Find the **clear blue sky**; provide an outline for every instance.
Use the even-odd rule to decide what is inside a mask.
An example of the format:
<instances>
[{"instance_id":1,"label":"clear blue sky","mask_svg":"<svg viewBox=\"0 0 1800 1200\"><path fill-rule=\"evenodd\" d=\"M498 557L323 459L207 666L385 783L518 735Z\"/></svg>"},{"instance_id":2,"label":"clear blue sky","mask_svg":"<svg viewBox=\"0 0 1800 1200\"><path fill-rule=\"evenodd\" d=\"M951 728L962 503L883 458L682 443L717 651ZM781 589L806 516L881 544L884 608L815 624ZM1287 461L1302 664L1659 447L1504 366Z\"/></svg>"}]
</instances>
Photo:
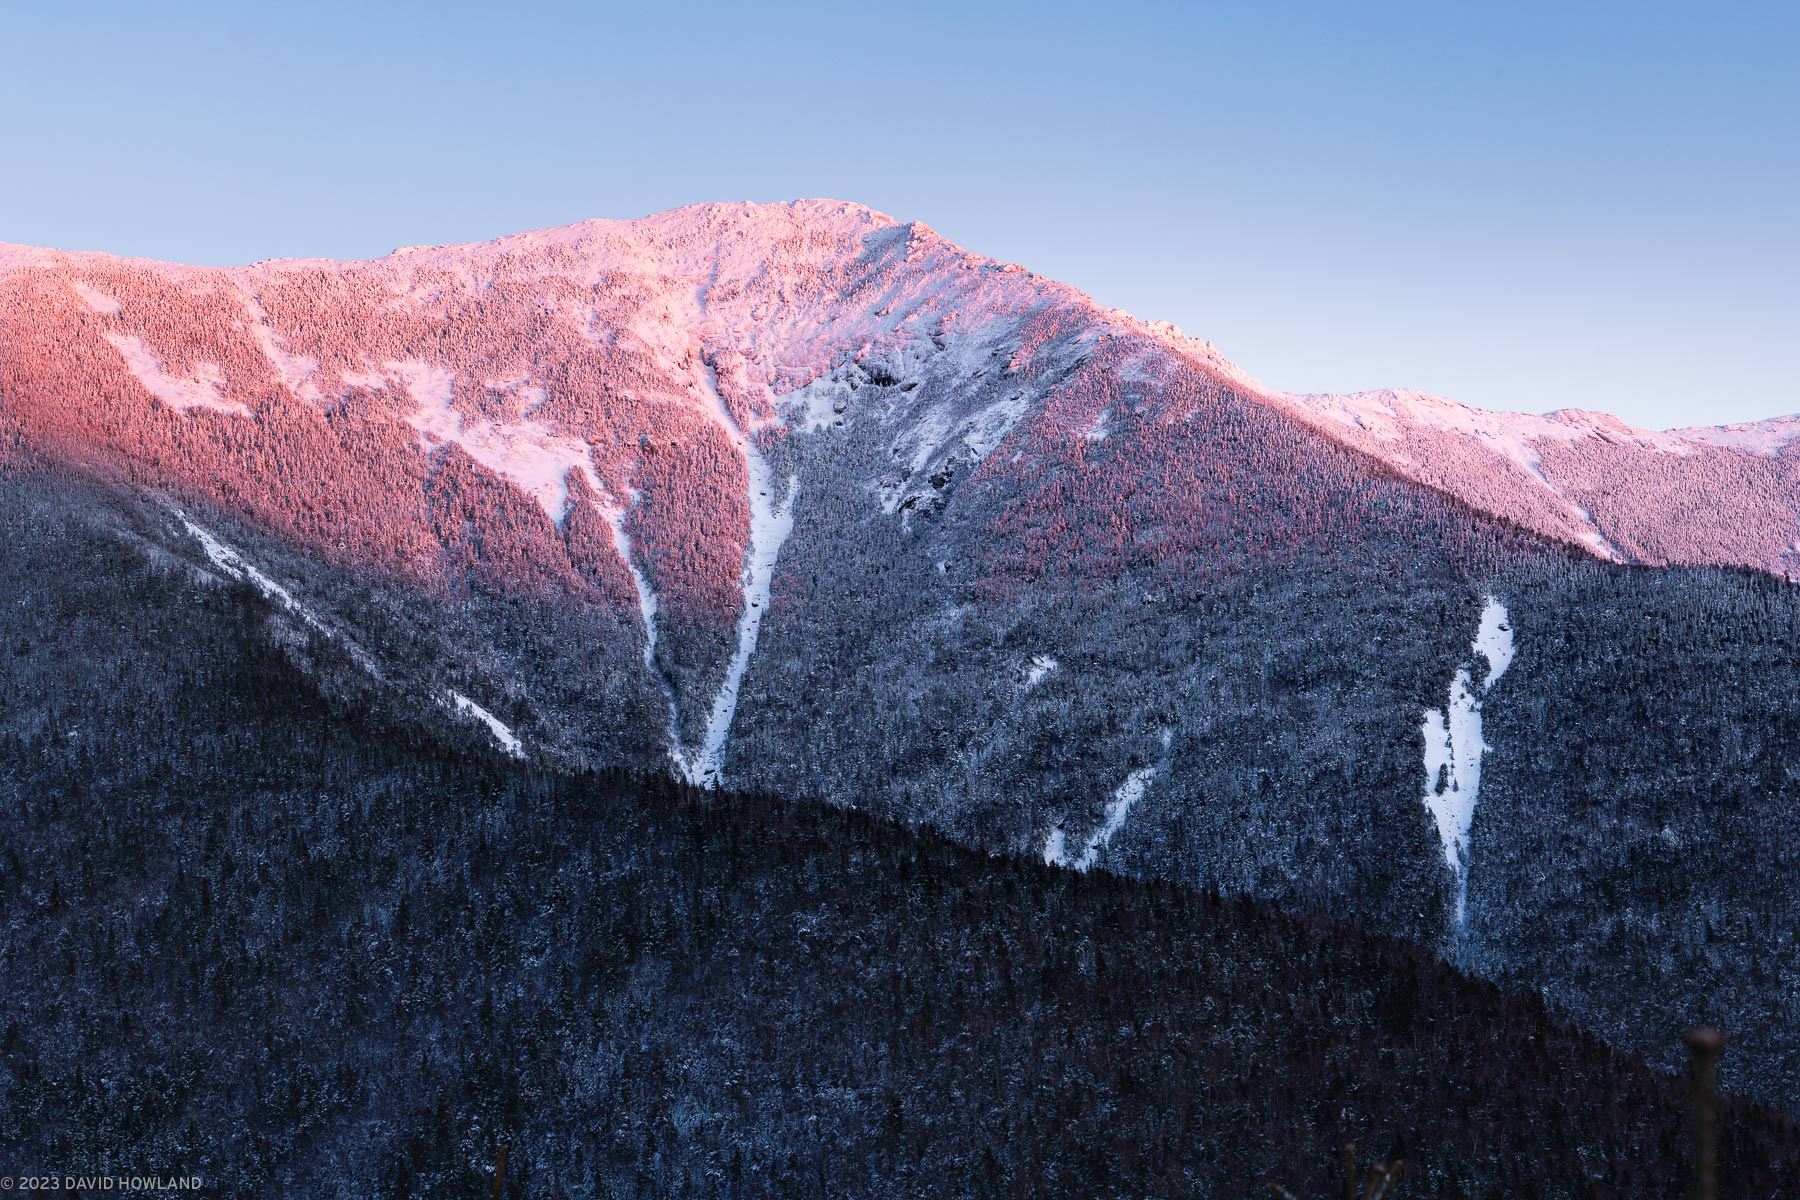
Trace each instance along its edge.
<instances>
[{"instance_id":1,"label":"clear blue sky","mask_svg":"<svg viewBox=\"0 0 1800 1200\"><path fill-rule=\"evenodd\" d=\"M891 4L388 4L0 3L0 239L216 264L298 254L363 258L402 244L472 240L594 216L633 216L700 200L835 196L925 221L974 250L1019 262L1144 316L1172 319L1274 385L1299 391L1411 386L1498 408L1600 407L1651 426L1756 418L1800 408L1800 5L1524 4Z\"/></svg>"}]
</instances>

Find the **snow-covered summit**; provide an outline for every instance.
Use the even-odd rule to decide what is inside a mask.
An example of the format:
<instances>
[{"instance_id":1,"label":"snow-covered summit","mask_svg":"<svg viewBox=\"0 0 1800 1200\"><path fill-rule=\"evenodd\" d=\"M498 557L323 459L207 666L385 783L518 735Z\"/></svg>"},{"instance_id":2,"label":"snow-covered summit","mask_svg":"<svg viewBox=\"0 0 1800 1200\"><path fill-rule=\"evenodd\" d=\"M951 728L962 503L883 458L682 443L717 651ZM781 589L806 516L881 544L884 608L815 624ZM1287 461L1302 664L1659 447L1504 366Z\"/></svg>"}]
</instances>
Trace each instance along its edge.
<instances>
[{"instance_id":1,"label":"snow-covered summit","mask_svg":"<svg viewBox=\"0 0 1800 1200\"><path fill-rule=\"evenodd\" d=\"M895 474L875 487L885 511L902 519L937 490L926 481L984 460L1027 415L1047 411L1060 378L1085 361L1115 380L1122 392L1079 417L1088 445L1130 454L1115 431L1149 391L1194 372L1378 460L1382 467L1533 530L1619 561L1732 563L1800 574L1800 461L1782 452L1800 432L1800 417L1707 429L1643 431L1602 412L1500 413L1405 389L1334 395L1291 395L1263 385L1209 344L1169 324L1102 307L1078 290L962 248L928 227L842 200L810 199L773 203L704 203L630 220L596 219L469 244L409 247L370 261L286 259L221 270L0 245L0 282L37 329L79 319L120 386L94 387L112 403L158 400L173 414L256 421L277 394L327 409L365 392L383 397L376 408L416 429L430 453L452 444L519 485L558 523L577 500L569 473L584 474L609 511L623 514L671 405L711 427L709 387L748 438L823 433L855 419L848 399L864 382L913 387L889 399ZM1042 381L970 400L1013 373Z\"/></svg>"}]
</instances>

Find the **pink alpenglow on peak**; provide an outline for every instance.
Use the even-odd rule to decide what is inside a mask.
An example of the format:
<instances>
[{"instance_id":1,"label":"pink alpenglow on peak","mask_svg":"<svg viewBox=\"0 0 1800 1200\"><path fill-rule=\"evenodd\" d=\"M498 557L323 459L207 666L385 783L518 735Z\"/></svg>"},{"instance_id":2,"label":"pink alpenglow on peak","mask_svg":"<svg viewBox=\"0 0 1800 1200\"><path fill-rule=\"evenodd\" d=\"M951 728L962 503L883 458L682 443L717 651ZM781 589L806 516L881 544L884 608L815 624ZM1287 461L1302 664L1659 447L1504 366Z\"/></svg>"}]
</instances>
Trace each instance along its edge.
<instances>
[{"instance_id":1,"label":"pink alpenglow on peak","mask_svg":"<svg viewBox=\"0 0 1800 1200\"><path fill-rule=\"evenodd\" d=\"M1788 453L1794 418L1715 430L1641 431L1598 413L1501 414L1405 391L1302 397L1271 391L1174 326L1103 308L1069 287L961 249L926 227L842 201L701 204L635 220L596 220L469 245L408 248L376 261L274 260L236 269L206 269L0 245L0 420L30 452L210 503L334 560L434 587L497 586L643 609L634 574L654 597L664 647L725 680L754 551L759 457L779 484L798 456L850 429L881 430L893 467L867 484L870 502L907 528L941 496L930 481L965 471L1022 488L1017 518L1037 522L1053 488L1104 505L1100 493L1156 472L1199 469L1174 461L1179 423L1219 402L1253 406L1368 457L1372 466L1600 558L1643 563L1721 563L1794 573L1800 460ZM1032 457L1080 463L1091 479L1023 473ZM700 745L702 720L694 719L682 743ZM808 503L802 470L795 513Z\"/></svg>"}]
</instances>

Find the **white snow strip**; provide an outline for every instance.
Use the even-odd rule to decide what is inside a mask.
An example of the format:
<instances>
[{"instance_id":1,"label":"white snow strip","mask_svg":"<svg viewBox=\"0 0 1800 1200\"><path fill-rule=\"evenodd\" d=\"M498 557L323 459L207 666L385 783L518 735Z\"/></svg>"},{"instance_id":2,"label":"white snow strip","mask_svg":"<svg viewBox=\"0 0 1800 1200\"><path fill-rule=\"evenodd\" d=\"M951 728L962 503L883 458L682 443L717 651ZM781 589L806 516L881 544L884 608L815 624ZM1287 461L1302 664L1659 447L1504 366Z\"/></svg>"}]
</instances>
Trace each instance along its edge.
<instances>
[{"instance_id":1,"label":"white snow strip","mask_svg":"<svg viewBox=\"0 0 1800 1200\"><path fill-rule=\"evenodd\" d=\"M536 500L554 524L561 525L572 505L567 479L570 470L584 470L596 484L588 445L583 439L558 432L545 423L533 421L499 422L467 417L454 407L454 375L446 369L417 361L389 361L368 372L345 372L340 375L345 385L380 390L398 382L418 407L406 419L420 435L426 450L449 442L458 445L477 462L514 483ZM527 411L534 411L548 399L543 389L520 384L512 389L524 400Z\"/></svg>"},{"instance_id":2,"label":"white snow strip","mask_svg":"<svg viewBox=\"0 0 1800 1200\"><path fill-rule=\"evenodd\" d=\"M378 679L384 678L372 657L353 642L336 634L286 589L251 564L237 551L191 520L180 509L170 508L188 533L199 541L209 560L230 578L251 583L264 595L317 631L343 645L356 663ZM457 714L471 717L486 725L505 752L515 758L525 758L522 743L512 730L487 710L466 696L449 689L443 696Z\"/></svg>"},{"instance_id":3,"label":"white snow strip","mask_svg":"<svg viewBox=\"0 0 1800 1200\"><path fill-rule=\"evenodd\" d=\"M391 382L388 376L379 371L356 372L350 371L340 371L339 376L341 382L347 387L361 388L372 391L379 391L389 386Z\"/></svg>"},{"instance_id":4,"label":"white snow strip","mask_svg":"<svg viewBox=\"0 0 1800 1200\"><path fill-rule=\"evenodd\" d=\"M1101 852L1124 823L1131 809L1143 795L1158 769L1153 765L1140 768L1132 772L1116 791L1113 799L1109 804L1103 824L1090 838L1083 851L1073 864L1077 870L1085 872L1091 868Z\"/></svg>"},{"instance_id":5,"label":"white snow strip","mask_svg":"<svg viewBox=\"0 0 1800 1200\"><path fill-rule=\"evenodd\" d=\"M1426 785L1424 802L1435 820L1445 858L1457 885L1455 924L1459 934L1466 924L1469 837L1479 792L1482 754L1489 748L1484 741L1481 712L1482 700L1509 668L1516 652L1506 607L1489 595L1471 651L1487 662L1487 672L1479 683L1474 681L1469 664L1459 666L1453 679L1447 709L1426 709L1422 723Z\"/></svg>"},{"instance_id":6,"label":"white snow strip","mask_svg":"<svg viewBox=\"0 0 1800 1200\"><path fill-rule=\"evenodd\" d=\"M117 299L85 283L78 281L72 281L71 286L90 309L97 314L115 316L122 312L122 305Z\"/></svg>"},{"instance_id":7,"label":"white snow strip","mask_svg":"<svg viewBox=\"0 0 1800 1200\"><path fill-rule=\"evenodd\" d=\"M615 550L631 576L636 594L645 638L644 659L646 666L653 667L656 641L656 616L659 609L659 601L647 578L634 561L632 540L624 527L625 509L609 503L602 505L601 512L610 529ZM600 490L599 480L594 479L596 488Z\"/></svg>"},{"instance_id":8,"label":"white snow strip","mask_svg":"<svg viewBox=\"0 0 1800 1200\"><path fill-rule=\"evenodd\" d=\"M1579 526L1585 526L1579 536L1598 556L1616 562L1625 562L1625 557L1600 529L1590 511L1571 500L1542 473L1541 458L1536 449L1521 443L1519 452L1513 456L1515 462L1535 479L1547 491L1557 498Z\"/></svg>"},{"instance_id":9,"label":"white snow strip","mask_svg":"<svg viewBox=\"0 0 1800 1200\"><path fill-rule=\"evenodd\" d=\"M137 336L109 334L105 338L121 355L129 369L151 394L183 414L194 408L206 408L246 417L250 416L250 410L242 403L225 399L223 393L225 380L218 366L210 362L197 362L193 378L166 374L157 355Z\"/></svg>"},{"instance_id":10,"label":"white snow strip","mask_svg":"<svg viewBox=\"0 0 1800 1200\"><path fill-rule=\"evenodd\" d=\"M1486 600L1475 640L1471 648L1489 662L1489 674L1483 684L1484 692L1508 670L1516 654L1507 609L1490 595Z\"/></svg>"},{"instance_id":11,"label":"white snow strip","mask_svg":"<svg viewBox=\"0 0 1800 1200\"><path fill-rule=\"evenodd\" d=\"M1035 687L1045 678L1059 669L1059 661L1053 657L1045 655L1038 655L1031 659L1027 669L1025 684L1027 689Z\"/></svg>"},{"instance_id":12,"label":"white snow strip","mask_svg":"<svg viewBox=\"0 0 1800 1200\"><path fill-rule=\"evenodd\" d=\"M711 366L706 366L703 390L709 416L718 424L742 455L746 468L750 517L749 543L742 575L744 602L737 625L737 643L724 680L712 706L701 745L688 752L681 747L678 729L672 729L672 757L679 771L693 785L710 788L719 784L724 750L738 699L741 683L755 649L761 621L768 602L773 572L781 547L791 532L798 477L789 478L785 496L777 503L769 465L751 440L739 427L718 392Z\"/></svg>"},{"instance_id":13,"label":"white snow strip","mask_svg":"<svg viewBox=\"0 0 1800 1200\"><path fill-rule=\"evenodd\" d=\"M240 553L188 518L179 508L168 506L189 534L200 542L210 561L232 579L249 581L266 598L274 601L316 631L342 645L356 664L379 681L386 679L372 656L353 640L326 626L320 618L284 588L254 566Z\"/></svg>"},{"instance_id":14,"label":"white snow strip","mask_svg":"<svg viewBox=\"0 0 1800 1200\"><path fill-rule=\"evenodd\" d=\"M502 423L468 418L454 408L453 374L443 368L417 362L384 362L384 374L376 377L384 386L391 378L400 380L418 407L408 418L428 447L447 442L457 444L477 462L517 484L540 504L553 523L562 524L571 504L567 476L570 470L586 470L592 475L589 448L584 440L556 432L543 423L528 421ZM345 375L346 382L367 385L367 377Z\"/></svg>"},{"instance_id":15,"label":"white snow strip","mask_svg":"<svg viewBox=\"0 0 1800 1200\"><path fill-rule=\"evenodd\" d=\"M320 364L316 359L288 351L268 324L267 314L253 295L246 290L242 297L248 315L250 333L281 383L300 399L315 402L321 399L321 392L315 380Z\"/></svg>"},{"instance_id":16,"label":"white snow strip","mask_svg":"<svg viewBox=\"0 0 1800 1200\"><path fill-rule=\"evenodd\" d=\"M1044 851L1044 862L1053 865L1068 865L1081 872L1091 869L1117 832L1124 824L1132 808L1143 796L1156 775L1166 767L1173 731L1165 728L1161 732L1162 754L1158 762L1133 770L1114 792L1102 823L1087 840L1080 855L1072 862L1067 858L1065 833L1060 825L1052 829L1046 840Z\"/></svg>"},{"instance_id":17,"label":"white snow strip","mask_svg":"<svg viewBox=\"0 0 1800 1200\"><path fill-rule=\"evenodd\" d=\"M505 752L516 759L525 758L521 742L509 727L480 705L458 692L451 690L447 693L458 712L471 717L485 724Z\"/></svg>"},{"instance_id":18,"label":"white snow strip","mask_svg":"<svg viewBox=\"0 0 1800 1200\"><path fill-rule=\"evenodd\" d=\"M174 513L190 535L200 542L209 559L222 571L234 580L247 580L261 592L264 597L275 601L312 628L331 637L331 632L315 615L284 588L252 565L238 552L192 521L178 509Z\"/></svg>"}]
</instances>

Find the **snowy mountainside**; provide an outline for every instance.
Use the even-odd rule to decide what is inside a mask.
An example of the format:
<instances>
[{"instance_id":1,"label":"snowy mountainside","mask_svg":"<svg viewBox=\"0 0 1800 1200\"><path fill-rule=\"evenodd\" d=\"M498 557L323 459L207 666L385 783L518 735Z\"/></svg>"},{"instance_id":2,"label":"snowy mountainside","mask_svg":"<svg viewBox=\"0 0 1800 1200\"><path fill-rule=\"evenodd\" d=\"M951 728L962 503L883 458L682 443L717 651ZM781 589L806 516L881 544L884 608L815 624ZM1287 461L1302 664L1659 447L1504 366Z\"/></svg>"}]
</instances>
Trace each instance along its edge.
<instances>
[{"instance_id":1,"label":"snowy mountainside","mask_svg":"<svg viewBox=\"0 0 1800 1200\"><path fill-rule=\"evenodd\" d=\"M966 254L932 233L853 206L819 202L787 206L712 206L634 222L599 222L472 247L409 250L373 264L277 262L236 271L203 271L77 255L10 253L0 284L0 384L23 440L52 457L172 490L236 514L341 566L452 595L470 586L560 596L573 606L636 613L639 638L672 708L671 748L717 742L741 648L754 637L754 566L772 569L782 505L765 461L794 433L829 429L863 383L890 383L876 416L894 429L891 469L870 485L893 511L925 499L922 477L972 466L1024 412L1035 380L1067 369L1100 325L1068 290Z\"/></svg>"},{"instance_id":2,"label":"snowy mountainside","mask_svg":"<svg viewBox=\"0 0 1800 1200\"><path fill-rule=\"evenodd\" d=\"M456 737L549 766L651 765L691 780L819 796L934 825L969 843L1087 868L1176 879L1344 917L1445 950L1543 993L1634 1049L1675 1043L1670 1028L1624 1019L1653 983L1611 1000L1589 969L1644 980L1642 931L1682 929L1678 949L1725 965L1764 962L1781 937L1780 906L1800 891L1800 865L1699 881L1571 929L1614 932L1577 954L1536 956L1515 935L1569 895L1514 886L1527 817L1558 833L1535 865L1573 880L1625 858L1662 863L1657 845L1618 844L1598 780L1624 776L1631 794L1734 796L1733 832L1642 804L1708 863L1769 842L1800 786L1767 767L1800 702L1778 679L1800 605L1791 586L1800 481L1788 423L1648 434L1598 414L1497 415L1406 392L1307 398L1264 389L1207 345L858 205L806 200L786 205L712 205L349 263L281 260L221 271L0 246L0 467L75 478L125 495L145 545L240 582L354 657L354 685ZM1770 1045L1759 1093L1799 1108L1798 1013L1722 984L1717 1017ZM1479 702L1481 723L1448 752L1480 785L1440 834L1430 732ZM1638 702L1597 683L1609 669L1649 691L1677 679L1696 699L1660 756L1644 748ZM1494 654L1469 642L1490 602L1515 631L1505 686L1491 688ZM1706 946L1702 919L1752 883L1766 888L1726 946ZM1601 646L1581 644L1584 621L1608 630Z\"/></svg>"},{"instance_id":3,"label":"snowy mountainside","mask_svg":"<svg viewBox=\"0 0 1800 1200\"><path fill-rule=\"evenodd\" d=\"M161 550L168 509L62 479L0 477L0 684L1 962L40 980L0 995L1 1144L14 1162L91 1152L138 1162L176 1149L220 1196L491 1195L494 1142L508 1146L507 1194L715 1195L730 1163L742 1197L973 1195L971 1180L1025 1180L1030 1195L1093 1197L1097 1177L1127 1196L1219 1194L1279 1161L1285 1182L1318 1192L1345 1136L1378 1148L1404 1133L1426 1195L1518 1194L1548 1172L1639 1196L1680 1168L1685 1088L1557 1020L1535 995L1507 995L1407 946L1198 892L990 857L844 807L696 791L665 774L547 772L509 758L474 721L406 721L404 660L383 656L380 681L343 649L354 598L295 579L295 560L258 536L180 533ZM1734 1101L1722 1182L1736 1195L1774 1196L1800 1171L1800 1126ZM1219 1113L1235 1113L1248 1133L1219 1137ZM1494 1155L1496 1137L1534 1147L1528 1156Z\"/></svg>"},{"instance_id":4,"label":"snowy mountainside","mask_svg":"<svg viewBox=\"0 0 1800 1200\"><path fill-rule=\"evenodd\" d=\"M1652 565L1745 565L1789 577L1800 573L1800 458L1788 449L1800 432L1800 419L1782 416L1761 422L1660 432L1634 428L1605 413L1564 409L1540 415L1483 410L1415 392L1384 391L1343 395L1266 395L1292 413L1389 464L1402 474L1543 534L1579 544L1603 559Z\"/></svg>"}]
</instances>

